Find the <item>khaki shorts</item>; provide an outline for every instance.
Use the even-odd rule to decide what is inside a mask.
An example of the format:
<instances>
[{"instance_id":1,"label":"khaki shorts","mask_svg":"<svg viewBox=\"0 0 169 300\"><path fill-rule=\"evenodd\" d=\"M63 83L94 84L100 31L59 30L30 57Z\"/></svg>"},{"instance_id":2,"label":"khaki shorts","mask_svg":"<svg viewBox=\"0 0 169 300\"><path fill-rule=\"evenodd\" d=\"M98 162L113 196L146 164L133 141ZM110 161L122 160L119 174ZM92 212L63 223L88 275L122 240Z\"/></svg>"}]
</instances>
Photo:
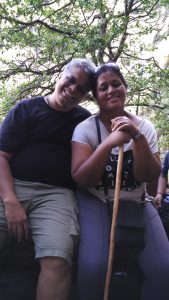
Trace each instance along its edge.
<instances>
[{"instance_id":1,"label":"khaki shorts","mask_svg":"<svg viewBox=\"0 0 169 300\"><path fill-rule=\"evenodd\" d=\"M16 180L15 181L15 188L18 199L27 212L28 220L31 234L35 244L35 252L37 258L49 256L54 257L60 257L66 259L71 265L71 261L73 254L73 250L79 234L78 211L75 196L73 191L67 188L57 187L46 184ZM7 229L3 203L0 197L0 232L1 237L7 233ZM1 243L2 245L2 238Z\"/></svg>"}]
</instances>

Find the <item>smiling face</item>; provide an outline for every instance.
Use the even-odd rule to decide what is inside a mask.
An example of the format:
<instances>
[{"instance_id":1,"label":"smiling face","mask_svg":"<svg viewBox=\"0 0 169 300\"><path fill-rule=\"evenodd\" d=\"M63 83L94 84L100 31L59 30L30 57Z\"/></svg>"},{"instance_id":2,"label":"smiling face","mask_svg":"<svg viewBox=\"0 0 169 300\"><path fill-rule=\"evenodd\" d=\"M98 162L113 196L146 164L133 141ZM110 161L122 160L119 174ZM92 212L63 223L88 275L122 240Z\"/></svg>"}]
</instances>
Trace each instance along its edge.
<instances>
[{"instance_id":1,"label":"smiling face","mask_svg":"<svg viewBox=\"0 0 169 300\"><path fill-rule=\"evenodd\" d=\"M124 108L124 104L126 96L126 88L124 84L117 74L115 72L111 71L107 71L105 72L100 74L100 75L97 80L96 94L96 98L99 106L100 106L100 111L109 112L118 115L122 112Z\"/></svg>"},{"instance_id":2,"label":"smiling face","mask_svg":"<svg viewBox=\"0 0 169 300\"><path fill-rule=\"evenodd\" d=\"M62 111L67 111L71 109L79 103L85 95L89 92L90 88L89 80L88 76L82 68L78 67L74 67L71 71L64 72L61 78L58 82L55 89L55 93L54 91L56 105L58 105Z\"/></svg>"}]
</instances>

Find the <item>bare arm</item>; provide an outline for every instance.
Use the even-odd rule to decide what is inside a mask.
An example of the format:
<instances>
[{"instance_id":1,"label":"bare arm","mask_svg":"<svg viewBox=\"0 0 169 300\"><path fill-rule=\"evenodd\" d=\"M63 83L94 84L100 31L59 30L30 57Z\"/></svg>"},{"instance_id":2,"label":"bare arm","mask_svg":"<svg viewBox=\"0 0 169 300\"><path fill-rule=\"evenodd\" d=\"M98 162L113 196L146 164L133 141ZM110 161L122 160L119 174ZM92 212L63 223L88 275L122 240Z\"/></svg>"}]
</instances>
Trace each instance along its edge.
<instances>
[{"instance_id":1,"label":"bare arm","mask_svg":"<svg viewBox=\"0 0 169 300\"><path fill-rule=\"evenodd\" d=\"M128 131L133 138L133 153L134 161L133 170L135 178L140 182L150 182L154 180L160 174L161 170L161 166L158 153L153 154L150 148L146 138L142 133L138 139L134 139L134 138L137 134L139 130L134 120L134 118L123 116L115 118L112 122L112 125L114 130Z\"/></svg>"},{"instance_id":2,"label":"bare arm","mask_svg":"<svg viewBox=\"0 0 169 300\"><path fill-rule=\"evenodd\" d=\"M158 193L163 195L165 193L167 186L167 176L165 176L161 174L159 177L157 191L157 195Z\"/></svg>"},{"instance_id":3,"label":"bare arm","mask_svg":"<svg viewBox=\"0 0 169 300\"><path fill-rule=\"evenodd\" d=\"M133 169L135 177L138 181L143 182L152 182L160 174L161 170L161 165L159 159L159 154L157 153L153 154L150 149L146 139L143 134L138 140L134 141L133 142L133 147L134 165Z\"/></svg>"},{"instance_id":4,"label":"bare arm","mask_svg":"<svg viewBox=\"0 0 169 300\"><path fill-rule=\"evenodd\" d=\"M148 194L149 195L153 197L155 197L157 192L158 181L158 177L157 176L154 180L148 183L147 183L146 187L146 191Z\"/></svg>"},{"instance_id":5,"label":"bare arm","mask_svg":"<svg viewBox=\"0 0 169 300\"><path fill-rule=\"evenodd\" d=\"M10 199L10 195L13 196L15 195L13 181L12 176L10 170L9 163L8 163L10 159L12 156L12 154L1 151L0 152L0 173L1 177L0 184L0 194L3 199L4 203L6 202L9 197Z\"/></svg>"},{"instance_id":6,"label":"bare arm","mask_svg":"<svg viewBox=\"0 0 169 300\"><path fill-rule=\"evenodd\" d=\"M19 240L21 240L23 236L28 237L28 227L26 214L24 209L20 204L18 200L16 195L12 176L9 165L9 160L11 159L12 155L12 154L1 151L0 152L0 179L1 177L0 184L0 195L3 201L5 209L5 214L7 221L7 223L9 234L14 236Z\"/></svg>"},{"instance_id":7,"label":"bare arm","mask_svg":"<svg viewBox=\"0 0 169 300\"><path fill-rule=\"evenodd\" d=\"M84 144L77 142L72 142L72 175L75 181L82 186L87 187L91 187L96 185L100 180L104 171L107 162L110 156L111 151L113 147L119 146L129 141L130 137L127 132L123 132L117 131L119 132L113 132L99 145L95 151L91 147L90 145Z\"/></svg>"},{"instance_id":8,"label":"bare arm","mask_svg":"<svg viewBox=\"0 0 169 300\"><path fill-rule=\"evenodd\" d=\"M157 207L160 207L161 205L161 201L162 203L163 196L166 190L167 186L167 177L161 174L159 177L158 181L157 192L156 196L155 197L155 203Z\"/></svg>"}]
</instances>

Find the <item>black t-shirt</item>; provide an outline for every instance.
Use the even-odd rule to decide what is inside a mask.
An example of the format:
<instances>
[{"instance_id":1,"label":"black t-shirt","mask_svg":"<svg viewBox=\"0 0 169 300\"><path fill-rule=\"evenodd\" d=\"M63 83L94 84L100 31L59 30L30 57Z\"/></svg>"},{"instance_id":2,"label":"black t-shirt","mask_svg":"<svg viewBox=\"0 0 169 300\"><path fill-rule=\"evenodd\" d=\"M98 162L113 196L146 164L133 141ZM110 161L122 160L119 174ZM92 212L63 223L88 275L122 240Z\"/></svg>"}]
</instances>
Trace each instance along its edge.
<instances>
[{"instance_id":1,"label":"black t-shirt","mask_svg":"<svg viewBox=\"0 0 169 300\"><path fill-rule=\"evenodd\" d=\"M43 97L34 97L36 98L22 100L9 111L1 127L0 136L0 150L13 154L10 164L13 177L21 180L41 182L70 188L74 188L74 183L71 177L71 139L73 131L77 124L90 116L90 113L85 109L79 106L77 106L68 112L57 111L49 107L45 102Z\"/></svg>"}]
</instances>

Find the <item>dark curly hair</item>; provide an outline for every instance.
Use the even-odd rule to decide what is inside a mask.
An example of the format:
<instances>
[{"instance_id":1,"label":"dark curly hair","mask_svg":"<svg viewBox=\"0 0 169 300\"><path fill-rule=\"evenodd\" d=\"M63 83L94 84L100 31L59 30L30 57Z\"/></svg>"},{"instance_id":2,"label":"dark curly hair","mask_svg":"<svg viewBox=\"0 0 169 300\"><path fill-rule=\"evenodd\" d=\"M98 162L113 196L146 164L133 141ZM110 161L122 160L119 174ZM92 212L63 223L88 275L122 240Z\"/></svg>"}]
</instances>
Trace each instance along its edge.
<instances>
[{"instance_id":1,"label":"dark curly hair","mask_svg":"<svg viewBox=\"0 0 169 300\"><path fill-rule=\"evenodd\" d=\"M106 63L102 65L97 68L93 78L93 80L92 87L93 85L92 92L95 99L96 97L96 91L97 83L98 79L101 74L106 72L109 71L110 71L116 74L121 80L126 88L126 90L128 86L122 74L118 65L116 64L118 63L113 62L110 62Z\"/></svg>"}]
</instances>

